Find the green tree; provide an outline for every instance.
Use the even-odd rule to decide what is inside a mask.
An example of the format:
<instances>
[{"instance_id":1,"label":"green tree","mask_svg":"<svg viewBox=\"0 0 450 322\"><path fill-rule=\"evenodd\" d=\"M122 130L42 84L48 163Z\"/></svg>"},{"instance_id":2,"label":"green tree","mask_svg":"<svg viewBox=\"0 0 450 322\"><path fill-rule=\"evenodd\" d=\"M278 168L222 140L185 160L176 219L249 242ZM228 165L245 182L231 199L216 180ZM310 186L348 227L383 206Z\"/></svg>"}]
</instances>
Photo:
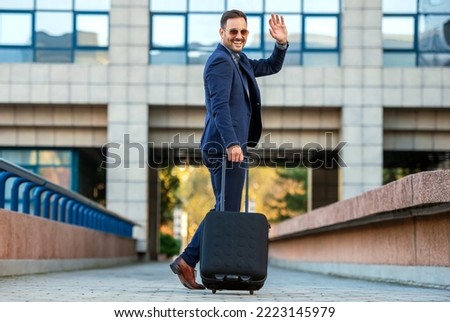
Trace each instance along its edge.
<instances>
[{"instance_id":1,"label":"green tree","mask_svg":"<svg viewBox=\"0 0 450 322\"><path fill-rule=\"evenodd\" d=\"M188 234L188 239L192 236L200 223L209 210L214 207L215 199L212 190L209 172L207 168L203 166L201 167L195 167L190 166L177 169L181 179L180 184L180 196L183 205L183 209L188 215L188 225L189 229Z\"/></svg>"},{"instance_id":2,"label":"green tree","mask_svg":"<svg viewBox=\"0 0 450 322\"><path fill-rule=\"evenodd\" d=\"M307 179L307 169L303 168L277 168L276 171L277 177L275 181L272 185L272 188L266 196L267 201L266 203L268 208L272 210L270 220L274 222L278 222L304 213L307 209L307 195L306 191Z\"/></svg>"},{"instance_id":3,"label":"green tree","mask_svg":"<svg viewBox=\"0 0 450 322\"><path fill-rule=\"evenodd\" d=\"M178 191L180 186L180 178L178 177L178 173L177 168L172 166L167 168L162 169L159 173L161 194L161 225L167 224L173 221L173 215L174 209L181 206L181 200L178 195Z\"/></svg>"}]
</instances>

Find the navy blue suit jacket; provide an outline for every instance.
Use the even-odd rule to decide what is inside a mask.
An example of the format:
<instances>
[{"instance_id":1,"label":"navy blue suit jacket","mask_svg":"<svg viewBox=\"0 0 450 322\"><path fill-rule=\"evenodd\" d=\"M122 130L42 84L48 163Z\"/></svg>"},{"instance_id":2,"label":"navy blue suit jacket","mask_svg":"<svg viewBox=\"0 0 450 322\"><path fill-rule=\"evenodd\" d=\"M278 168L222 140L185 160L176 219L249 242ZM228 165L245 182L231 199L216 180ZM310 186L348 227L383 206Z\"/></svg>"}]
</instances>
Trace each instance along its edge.
<instances>
[{"instance_id":1,"label":"navy blue suit jacket","mask_svg":"<svg viewBox=\"0 0 450 322\"><path fill-rule=\"evenodd\" d=\"M271 75L281 70L285 57L286 51L275 46L272 55L266 59L253 60L248 58L244 53L240 53L241 72L233 59L230 52L220 43L206 62L203 75L205 91L205 99L206 109L205 126L200 145L202 150L211 154L223 154L229 146L239 144L245 153L247 147L255 147L260 139L262 131L261 110L261 99L256 77ZM243 73L247 78L247 82L244 82ZM248 92L245 84L248 83Z\"/></svg>"}]
</instances>

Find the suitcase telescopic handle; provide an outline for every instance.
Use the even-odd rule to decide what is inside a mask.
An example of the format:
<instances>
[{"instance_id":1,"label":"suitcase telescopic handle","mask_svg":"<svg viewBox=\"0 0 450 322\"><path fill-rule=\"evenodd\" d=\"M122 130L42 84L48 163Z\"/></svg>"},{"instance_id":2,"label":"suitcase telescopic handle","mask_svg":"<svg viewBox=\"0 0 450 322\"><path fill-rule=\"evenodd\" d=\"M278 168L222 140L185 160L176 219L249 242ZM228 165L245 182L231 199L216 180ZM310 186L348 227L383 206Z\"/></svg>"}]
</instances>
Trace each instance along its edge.
<instances>
[{"instance_id":1,"label":"suitcase telescopic handle","mask_svg":"<svg viewBox=\"0 0 450 322\"><path fill-rule=\"evenodd\" d=\"M221 185L221 192L220 211L224 211L225 209L225 197L226 177L227 159L228 157L226 153L223 154L222 162ZM245 212L248 213L249 209L249 168L250 158L246 156L244 159L243 163L245 167Z\"/></svg>"}]
</instances>

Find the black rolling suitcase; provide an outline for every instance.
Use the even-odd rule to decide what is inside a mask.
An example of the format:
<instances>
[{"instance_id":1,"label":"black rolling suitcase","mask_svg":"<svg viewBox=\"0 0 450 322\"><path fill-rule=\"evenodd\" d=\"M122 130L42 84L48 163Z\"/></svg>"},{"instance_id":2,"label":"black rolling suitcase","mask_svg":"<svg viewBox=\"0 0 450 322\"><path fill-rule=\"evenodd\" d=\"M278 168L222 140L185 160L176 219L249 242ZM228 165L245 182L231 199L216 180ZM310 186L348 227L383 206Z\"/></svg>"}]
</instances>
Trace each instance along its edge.
<instances>
[{"instance_id":1,"label":"black rolling suitcase","mask_svg":"<svg viewBox=\"0 0 450 322\"><path fill-rule=\"evenodd\" d=\"M248 166L246 172L245 213L224 211L224 199L221 203L221 211L211 211L205 216L200 253L200 273L203 285L214 293L218 290L248 290L251 294L263 287L267 276L268 256L268 243L269 223L263 214L248 212ZM222 191L225 191L225 176L226 166L222 166ZM226 163L226 155L222 161Z\"/></svg>"}]
</instances>

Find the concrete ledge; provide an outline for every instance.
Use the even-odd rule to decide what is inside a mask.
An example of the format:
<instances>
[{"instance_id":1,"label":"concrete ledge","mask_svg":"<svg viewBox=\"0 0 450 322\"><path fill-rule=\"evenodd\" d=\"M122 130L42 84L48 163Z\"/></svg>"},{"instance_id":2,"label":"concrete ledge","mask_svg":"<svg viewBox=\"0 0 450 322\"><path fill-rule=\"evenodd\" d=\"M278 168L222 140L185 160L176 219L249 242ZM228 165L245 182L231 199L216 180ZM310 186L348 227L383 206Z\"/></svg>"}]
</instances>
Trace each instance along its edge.
<instances>
[{"instance_id":1,"label":"concrete ledge","mask_svg":"<svg viewBox=\"0 0 450 322\"><path fill-rule=\"evenodd\" d=\"M8 276L32 274L75 270L86 269L101 268L124 265L137 262L137 258L134 256L132 257L108 258L97 258L75 259L64 259L32 260L22 259L0 260L0 276Z\"/></svg>"},{"instance_id":2,"label":"concrete ledge","mask_svg":"<svg viewBox=\"0 0 450 322\"><path fill-rule=\"evenodd\" d=\"M276 259L271 259L269 264L279 267L296 270L352 278L376 281L380 281L419 286L429 287L450 289L450 267L403 266L395 265L378 265L358 264L340 263L287 261Z\"/></svg>"},{"instance_id":3,"label":"concrete ledge","mask_svg":"<svg viewBox=\"0 0 450 322\"><path fill-rule=\"evenodd\" d=\"M106 267L130 263L138 260L136 249L136 240L81 227L53 221L35 216L18 213L0 209L0 276L19 275L92 268Z\"/></svg>"},{"instance_id":4,"label":"concrete ledge","mask_svg":"<svg viewBox=\"0 0 450 322\"><path fill-rule=\"evenodd\" d=\"M59 259L129 257L136 256L136 242L134 239L122 237L78 226L67 224L33 216L0 209L0 259Z\"/></svg>"},{"instance_id":5,"label":"concrete ledge","mask_svg":"<svg viewBox=\"0 0 450 322\"><path fill-rule=\"evenodd\" d=\"M344 276L395 281L414 284L450 286L449 278L450 256L450 171L444 170L418 173L352 198L323 207L273 226L270 232L269 257L274 265L290 266L308 270Z\"/></svg>"},{"instance_id":6,"label":"concrete ledge","mask_svg":"<svg viewBox=\"0 0 450 322\"><path fill-rule=\"evenodd\" d=\"M433 214L442 210L438 207L450 205L450 170L440 170L415 174L352 198L325 206L273 226L268 237L273 240L291 237L319 229L323 231L335 227L347 227L354 225L410 216L414 215Z\"/></svg>"}]
</instances>

